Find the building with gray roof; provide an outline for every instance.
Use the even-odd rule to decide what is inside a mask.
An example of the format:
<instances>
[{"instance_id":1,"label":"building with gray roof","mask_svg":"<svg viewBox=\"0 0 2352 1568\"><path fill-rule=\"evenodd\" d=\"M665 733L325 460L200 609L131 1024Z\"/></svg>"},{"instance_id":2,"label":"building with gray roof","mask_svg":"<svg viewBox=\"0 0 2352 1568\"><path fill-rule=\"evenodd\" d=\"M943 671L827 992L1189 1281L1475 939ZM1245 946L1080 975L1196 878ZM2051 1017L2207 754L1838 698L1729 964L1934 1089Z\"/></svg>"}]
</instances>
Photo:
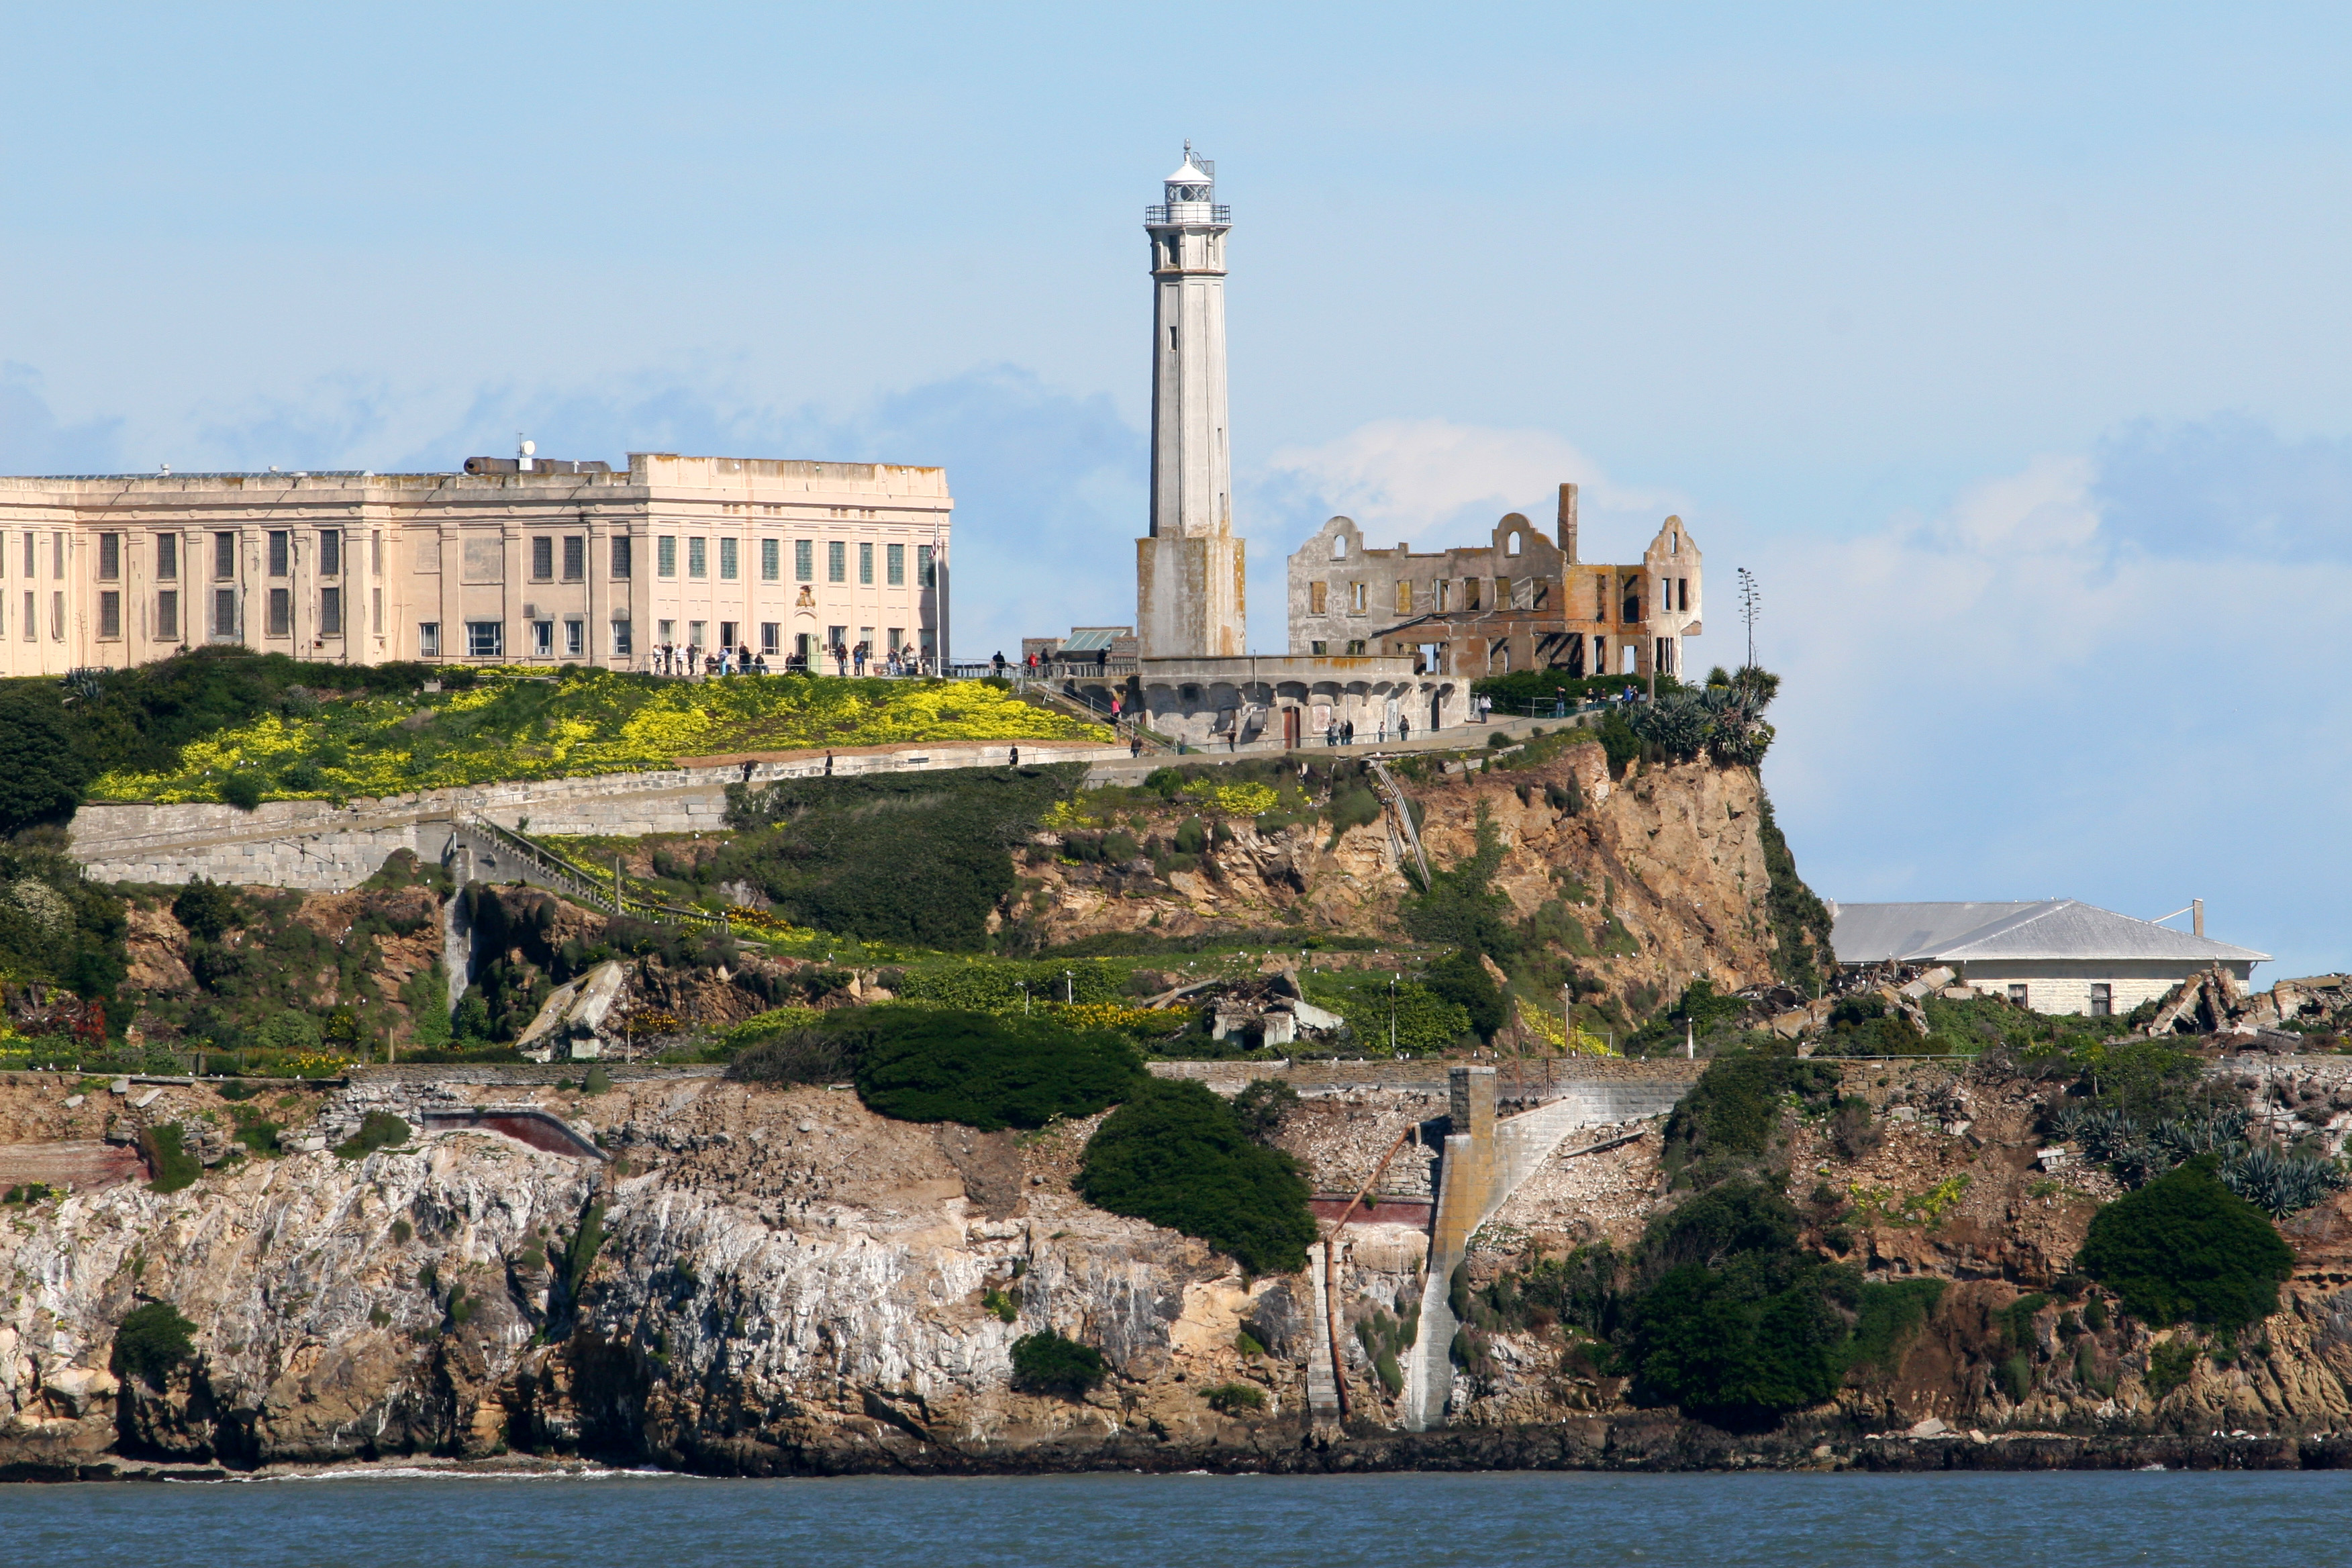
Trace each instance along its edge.
<instances>
[{"instance_id":1,"label":"building with gray roof","mask_svg":"<svg viewBox=\"0 0 2352 1568\"><path fill-rule=\"evenodd\" d=\"M1836 956L1846 966L1893 963L1950 966L1962 983L2011 998L2041 1013L2105 1016L2128 1012L2142 1002L2160 997L2182 980L2219 965L2242 984L2269 954L2211 940L2203 934L2200 906L2197 931L2185 932L2068 899L2021 902L1830 903Z\"/></svg>"}]
</instances>

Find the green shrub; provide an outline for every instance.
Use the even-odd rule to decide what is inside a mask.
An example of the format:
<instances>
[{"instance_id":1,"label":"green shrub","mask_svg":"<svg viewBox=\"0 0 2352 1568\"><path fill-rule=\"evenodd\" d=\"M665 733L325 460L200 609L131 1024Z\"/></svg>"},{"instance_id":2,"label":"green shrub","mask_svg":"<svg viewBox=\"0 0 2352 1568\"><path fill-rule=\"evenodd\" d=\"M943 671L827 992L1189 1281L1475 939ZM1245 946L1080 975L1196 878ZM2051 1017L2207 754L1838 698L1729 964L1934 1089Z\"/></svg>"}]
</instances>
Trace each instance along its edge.
<instances>
[{"instance_id":1,"label":"green shrub","mask_svg":"<svg viewBox=\"0 0 2352 1568\"><path fill-rule=\"evenodd\" d=\"M110 1358L110 1368L119 1378L134 1378L161 1393L170 1373L192 1354L195 1327L169 1302L152 1301L128 1313L117 1328Z\"/></svg>"},{"instance_id":2,"label":"green shrub","mask_svg":"<svg viewBox=\"0 0 2352 1568\"><path fill-rule=\"evenodd\" d=\"M566 1251L564 1274L569 1296L576 1303L580 1299L604 1238L604 1207L602 1202L593 1202L588 1205Z\"/></svg>"},{"instance_id":3,"label":"green shrub","mask_svg":"<svg viewBox=\"0 0 2352 1568\"><path fill-rule=\"evenodd\" d=\"M2011 1404L2021 1404L2031 1394L2032 1386L2032 1363L2023 1352L2015 1352L2003 1359L1997 1369L1998 1381L2004 1394Z\"/></svg>"},{"instance_id":4,"label":"green shrub","mask_svg":"<svg viewBox=\"0 0 2352 1568\"><path fill-rule=\"evenodd\" d=\"M746 879L762 889L794 923L862 938L949 950L982 950L989 945L988 918L1017 882L1011 852L1035 833L1046 810L1068 793L1082 767L1068 764L1040 769L982 769L784 781L758 792L730 786L729 823L740 833L711 863L713 879Z\"/></svg>"},{"instance_id":5,"label":"green shrub","mask_svg":"<svg viewBox=\"0 0 2352 1568\"><path fill-rule=\"evenodd\" d=\"M1245 1383L1229 1383L1213 1386L1203 1391L1203 1398L1211 1408L1222 1414L1232 1415L1244 1410L1254 1412L1262 1411L1265 1405L1264 1391L1255 1384Z\"/></svg>"},{"instance_id":6,"label":"green shrub","mask_svg":"<svg viewBox=\"0 0 2352 1568\"><path fill-rule=\"evenodd\" d=\"M254 812L263 801L266 785L258 769L236 768L229 772L219 791L224 802L245 812Z\"/></svg>"},{"instance_id":7,"label":"green shrub","mask_svg":"<svg viewBox=\"0 0 2352 1568\"><path fill-rule=\"evenodd\" d=\"M1766 1157L1777 1134L1786 1096L1824 1105L1835 1096L1839 1080L1834 1068L1799 1060L1789 1047L1740 1052L1717 1057L1670 1116L1664 1134L1664 1163L1679 1185L1751 1165Z\"/></svg>"},{"instance_id":8,"label":"green shrub","mask_svg":"<svg viewBox=\"0 0 2352 1568\"><path fill-rule=\"evenodd\" d=\"M166 1194L180 1191L192 1184L203 1173L201 1161L185 1149L182 1131L176 1124L163 1124L145 1129L140 1137L154 1176L149 1189Z\"/></svg>"},{"instance_id":9,"label":"green shrub","mask_svg":"<svg viewBox=\"0 0 2352 1568\"><path fill-rule=\"evenodd\" d=\"M1870 1369L1891 1377L1897 1370L1902 1352L1932 1313L1946 1288L1946 1281L1933 1279L1916 1279L1893 1282L1864 1284L1857 1293L1857 1318L1846 1355L1849 1366Z\"/></svg>"},{"instance_id":10,"label":"green shrub","mask_svg":"<svg viewBox=\"0 0 2352 1568\"><path fill-rule=\"evenodd\" d=\"M1307 1206L1309 1190L1294 1158L1254 1142L1234 1105L1197 1082L1145 1079L1098 1129L1084 1152L1077 1185L1080 1194L1097 1207L1159 1224L1209 1241L1256 1275L1299 1269L1318 1230Z\"/></svg>"},{"instance_id":11,"label":"green shrub","mask_svg":"<svg viewBox=\"0 0 2352 1568\"><path fill-rule=\"evenodd\" d=\"M2149 1363L2145 1380L2151 1398L2159 1402L2189 1380L2199 1353L2197 1345L2186 1337L2177 1337L2158 1344L2149 1352Z\"/></svg>"},{"instance_id":12,"label":"green shrub","mask_svg":"<svg viewBox=\"0 0 2352 1568\"><path fill-rule=\"evenodd\" d=\"M2154 1326L2189 1321L2231 1331L2261 1320L2278 1310L2277 1285L2291 1275L2294 1256L2267 1216L2219 1183L2212 1155L2202 1155L2098 1211L2074 1266L2116 1292L2125 1311Z\"/></svg>"},{"instance_id":13,"label":"green shrub","mask_svg":"<svg viewBox=\"0 0 2352 1568\"><path fill-rule=\"evenodd\" d=\"M1507 1002L1476 953L1464 949L1429 965L1423 982L1435 996L1460 1006L1482 1041L1490 1042L1508 1020Z\"/></svg>"},{"instance_id":14,"label":"green shrub","mask_svg":"<svg viewBox=\"0 0 2352 1568\"><path fill-rule=\"evenodd\" d=\"M1140 1056L1123 1037L1105 1032L1074 1032L1045 1017L1005 1017L905 1006L867 1009L860 1022L855 1079L861 1100L877 1113L908 1121L957 1121L987 1131L1012 1126L1034 1129L1060 1117L1089 1116L1129 1093L1143 1079Z\"/></svg>"},{"instance_id":15,"label":"green shrub","mask_svg":"<svg viewBox=\"0 0 2352 1568\"><path fill-rule=\"evenodd\" d=\"M398 1146L408 1142L414 1131L405 1119L391 1111L369 1111L352 1137L335 1147L334 1152L338 1158L348 1161L360 1159L379 1149Z\"/></svg>"},{"instance_id":16,"label":"green shrub","mask_svg":"<svg viewBox=\"0 0 2352 1568\"><path fill-rule=\"evenodd\" d=\"M1696 1262L1671 1268L1640 1297L1630 1313L1631 1357L1637 1396L1646 1403L1673 1403L1690 1415L1736 1430L1769 1426L1786 1413L1825 1402L1839 1385L1844 1324L1831 1307L1818 1275L1825 1269L1802 1258L1748 1253L1734 1257L1717 1269Z\"/></svg>"},{"instance_id":17,"label":"green shrub","mask_svg":"<svg viewBox=\"0 0 2352 1568\"><path fill-rule=\"evenodd\" d=\"M856 1037L844 1030L816 1026L796 1028L744 1048L727 1068L725 1076L731 1080L781 1087L848 1081L856 1068Z\"/></svg>"},{"instance_id":18,"label":"green shrub","mask_svg":"<svg viewBox=\"0 0 2352 1568\"><path fill-rule=\"evenodd\" d=\"M1011 1352L1015 1384L1030 1391L1077 1398L1103 1382L1108 1372L1102 1354L1095 1348L1070 1341L1049 1330L1015 1340Z\"/></svg>"},{"instance_id":19,"label":"green shrub","mask_svg":"<svg viewBox=\"0 0 2352 1568\"><path fill-rule=\"evenodd\" d=\"M1508 898L1490 886L1504 854L1499 832L1486 801L1477 807L1475 851L1454 867L1435 874L1426 890L1401 900L1398 915L1408 932L1423 942L1490 955L1507 969L1517 952L1518 942Z\"/></svg>"},{"instance_id":20,"label":"green shrub","mask_svg":"<svg viewBox=\"0 0 2352 1568\"><path fill-rule=\"evenodd\" d=\"M580 1089L583 1095L593 1097L608 1092L613 1089L613 1081L609 1073L601 1064L590 1065L582 1079Z\"/></svg>"},{"instance_id":21,"label":"green shrub","mask_svg":"<svg viewBox=\"0 0 2352 1568\"><path fill-rule=\"evenodd\" d=\"M1237 1331L1234 1346L1239 1353L1246 1357L1265 1356L1267 1352L1266 1347L1245 1327Z\"/></svg>"},{"instance_id":22,"label":"green shrub","mask_svg":"<svg viewBox=\"0 0 2352 1568\"><path fill-rule=\"evenodd\" d=\"M81 801L83 787L97 772L76 743L72 711L64 705L58 682L26 680L0 684L0 837L35 824L69 817Z\"/></svg>"},{"instance_id":23,"label":"green shrub","mask_svg":"<svg viewBox=\"0 0 2352 1568\"><path fill-rule=\"evenodd\" d=\"M1013 1296L1003 1290L992 1288L983 1291L982 1305L983 1309L1009 1325L1017 1320L1019 1310L1018 1302Z\"/></svg>"},{"instance_id":24,"label":"green shrub","mask_svg":"<svg viewBox=\"0 0 2352 1568\"><path fill-rule=\"evenodd\" d=\"M1384 1391L1391 1397L1399 1396L1403 1387L1403 1376L1395 1353L1383 1348L1376 1356L1374 1365L1376 1374Z\"/></svg>"},{"instance_id":25,"label":"green shrub","mask_svg":"<svg viewBox=\"0 0 2352 1568\"><path fill-rule=\"evenodd\" d=\"M235 889L199 878L184 886L171 905L173 916L193 937L208 942L215 942L239 923L239 901Z\"/></svg>"}]
</instances>

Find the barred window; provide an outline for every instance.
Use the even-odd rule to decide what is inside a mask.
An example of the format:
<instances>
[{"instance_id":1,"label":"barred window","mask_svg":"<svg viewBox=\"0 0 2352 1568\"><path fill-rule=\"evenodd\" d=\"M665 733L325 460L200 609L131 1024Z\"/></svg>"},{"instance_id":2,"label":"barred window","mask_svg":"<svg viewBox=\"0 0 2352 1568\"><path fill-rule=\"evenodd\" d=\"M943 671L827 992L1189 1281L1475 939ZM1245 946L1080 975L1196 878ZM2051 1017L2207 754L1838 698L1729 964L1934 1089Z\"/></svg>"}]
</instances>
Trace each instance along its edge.
<instances>
[{"instance_id":1,"label":"barred window","mask_svg":"<svg viewBox=\"0 0 2352 1568\"><path fill-rule=\"evenodd\" d=\"M214 607L212 635L217 638L234 638L237 634L236 599L235 589L217 589L214 595Z\"/></svg>"},{"instance_id":2,"label":"barred window","mask_svg":"<svg viewBox=\"0 0 2352 1568\"><path fill-rule=\"evenodd\" d=\"M664 579L674 579L677 574L677 542L676 536L660 536L657 540L657 576Z\"/></svg>"},{"instance_id":3,"label":"barred window","mask_svg":"<svg viewBox=\"0 0 2352 1568\"><path fill-rule=\"evenodd\" d=\"M289 636L290 632L290 590L283 588L268 589L266 632L267 636L277 637Z\"/></svg>"},{"instance_id":4,"label":"barred window","mask_svg":"<svg viewBox=\"0 0 2352 1568\"><path fill-rule=\"evenodd\" d=\"M579 582L584 577L585 537L579 535L568 535L563 537L562 572L562 579L567 582Z\"/></svg>"},{"instance_id":5,"label":"barred window","mask_svg":"<svg viewBox=\"0 0 2352 1568\"><path fill-rule=\"evenodd\" d=\"M320 531L319 541L318 573L321 576L339 576L341 573L342 531L331 529Z\"/></svg>"},{"instance_id":6,"label":"barred window","mask_svg":"<svg viewBox=\"0 0 2352 1568\"><path fill-rule=\"evenodd\" d=\"M827 580L831 583L839 584L846 582L846 544L839 540L827 542Z\"/></svg>"},{"instance_id":7,"label":"barred window","mask_svg":"<svg viewBox=\"0 0 2352 1568\"><path fill-rule=\"evenodd\" d=\"M901 543L891 543L886 546L886 572L887 583L893 586L905 585L906 546Z\"/></svg>"},{"instance_id":8,"label":"barred window","mask_svg":"<svg viewBox=\"0 0 2352 1568\"><path fill-rule=\"evenodd\" d=\"M155 536L156 577L160 581L175 581L178 576L179 537L175 534L165 533Z\"/></svg>"},{"instance_id":9,"label":"barred window","mask_svg":"<svg viewBox=\"0 0 2352 1568\"><path fill-rule=\"evenodd\" d=\"M156 634L159 640L175 640L180 637L179 619L179 594L175 591L160 592L157 598Z\"/></svg>"},{"instance_id":10,"label":"barred window","mask_svg":"<svg viewBox=\"0 0 2352 1568\"><path fill-rule=\"evenodd\" d=\"M688 538L688 577L698 580L707 578L709 570L708 558L708 540L699 536Z\"/></svg>"},{"instance_id":11,"label":"barred window","mask_svg":"<svg viewBox=\"0 0 2352 1568\"><path fill-rule=\"evenodd\" d=\"M100 592L98 596L98 636L101 640L120 638L121 635L121 592L110 590Z\"/></svg>"},{"instance_id":12,"label":"barred window","mask_svg":"<svg viewBox=\"0 0 2352 1568\"><path fill-rule=\"evenodd\" d=\"M917 563L918 585L926 588L935 587L936 566L933 545L918 545L917 550Z\"/></svg>"},{"instance_id":13,"label":"barred window","mask_svg":"<svg viewBox=\"0 0 2352 1568\"><path fill-rule=\"evenodd\" d=\"M530 580L537 582L551 581L553 574L553 540L551 536L533 536L530 540Z\"/></svg>"},{"instance_id":14,"label":"barred window","mask_svg":"<svg viewBox=\"0 0 2352 1568\"><path fill-rule=\"evenodd\" d=\"M869 542L860 542L858 548L859 557L858 580L861 585L872 585L875 580L874 574L875 565L874 546Z\"/></svg>"},{"instance_id":15,"label":"barred window","mask_svg":"<svg viewBox=\"0 0 2352 1568\"><path fill-rule=\"evenodd\" d=\"M719 578L725 581L735 581L740 576L739 541L732 538L721 538L719 542Z\"/></svg>"},{"instance_id":16,"label":"barred window","mask_svg":"<svg viewBox=\"0 0 2352 1568\"><path fill-rule=\"evenodd\" d=\"M121 533L108 531L98 534L99 548L98 576L100 581L110 582L120 580L121 566Z\"/></svg>"},{"instance_id":17,"label":"barred window","mask_svg":"<svg viewBox=\"0 0 2352 1568\"><path fill-rule=\"evenodd\" d=\"M233 532L218 532L214 535L214 575L216 581L233 580L236 575L236 535Z\"/></svg>"},{"instance_id":18,"label":"barred window","mask_svg":"<svg viewBox=\"0 0 2352 1568\"><path fill-rule=\"evenodd\" d=\"M323 637L339 637L342 636L342 590L338 586L325 586L320 591L320 635Z\"/></svg>"},{"instance_id":19,"label":"barred window","mask_svg":"<svg viewBox=\"0 0 2352 1568\"><path fill-rule=\"evenodd\" d=\"M626 580L632 576L632 539L626 535L615 535L610 542L611 577Z\"/></svg>"},{"instance_id":20,"label":"barred window","mask_svg":"<svg viewBox=\"0 0 2352 1568\"><path fill-rule=\"evenodd\" d=\"M801 583L810 583L814 581L814 542L807 540L796 540L793 543L794 580Z\"/></svg>"},{"instance_id":21,"label":"barred window","mask_svg":"<svg viewBox=\"0 0 2352 1568\"><path fill-rule=\"evenodd\" d=\"M767 582L778 582L780 575L780 542L772 537L761 540L761 580Z\"/></svg>"},{"instance_id":22,"label":"barred window","mask_svg":"<svg viewBox=\"0 0 2352 1568\"><path fill-rule=\"evenodd\" d=\"M267 575L273 578L285 577L289 574L290 531L274 530L268 532L268 567Z\"/></svg>"}]
</instances>

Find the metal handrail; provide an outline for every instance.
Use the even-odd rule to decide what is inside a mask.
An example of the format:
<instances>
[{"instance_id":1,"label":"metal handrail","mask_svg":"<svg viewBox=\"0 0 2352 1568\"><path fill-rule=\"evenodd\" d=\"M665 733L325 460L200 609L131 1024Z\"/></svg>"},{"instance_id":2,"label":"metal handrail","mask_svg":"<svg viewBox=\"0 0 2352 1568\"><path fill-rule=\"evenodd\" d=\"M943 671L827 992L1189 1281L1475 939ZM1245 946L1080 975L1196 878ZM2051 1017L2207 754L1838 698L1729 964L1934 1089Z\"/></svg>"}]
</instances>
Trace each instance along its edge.
<instances>
[{"instance_id":1,"label":"metal handrail","mask_svg":"<svg viewBox=\"0 0 2352 1568\"><path fill-rule=\"evenodd\" d=\"M732 935L728 917L627 894L625 887L608 884L604 878L519 832L478 815L467 818L468 826L532 862L544 874L565 884L578 900L618 916L643 918L660 923L718 931L720 935Z\"/></svg>"},{"instance_id":2,"label":"metal handrail","mask_svg":"<svg viewBox=\"0 0 2352 1568\"><path fill-rule=\"evenodd\" d=\"M1211 224L1230 225L1230 205L1225 204L1186 202L1182 203L1147 205L1145 221L1147 225L1181 226L1198 221L1191 217L1171 217L1171 207L1198 208L1207 207L1211 215L1208 220Z\"/></svg>"}]
</instances>

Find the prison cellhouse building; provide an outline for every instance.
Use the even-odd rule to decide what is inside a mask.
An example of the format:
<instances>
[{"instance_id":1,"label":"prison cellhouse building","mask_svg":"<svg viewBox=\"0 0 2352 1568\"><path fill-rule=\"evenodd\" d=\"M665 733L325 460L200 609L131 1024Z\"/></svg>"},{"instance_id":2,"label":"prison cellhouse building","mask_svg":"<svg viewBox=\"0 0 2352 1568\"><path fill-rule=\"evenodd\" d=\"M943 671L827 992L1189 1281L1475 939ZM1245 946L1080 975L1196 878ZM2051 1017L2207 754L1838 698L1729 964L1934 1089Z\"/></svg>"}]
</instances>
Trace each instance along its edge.
<instances>
[{"instance_id":1,"label":"prison cellhouse building","mask_svg":"<svg viewBox=\"0 0 2352 1568\"><path fill-rule=\"evenodd\" d=\"M361 664L409 660L644 668L653 648L749 647L778 667L795 656L818 668L835 647L935 658L947 643L947 552L953 504L940 468L633 453L621 471L604 462L543 459L524 452L512 458L470 458L458 471L156 474L0 479L0 673L18 676L139 664L205 644L232 644L310 660Z\"/></svg>"},{"instance_id":2,"label":"prison cellhouse building","mask_svg":"<svg viewBox=\"0 0 2352 1568\"><path fill-rule=\"evenodd\" d=\"M1667 517L1636 564L1600 564L1580 561L1576 485L1559 486L1556 537L1548 537L1518 512L1504 515L1484 544L1415 553L1407 544L1369 549L1357 523L1334 516L1288 560L1288 622L1292 654L1412 655L1423 670L1462 680L1528 669L1551 669L1570 676L1683 674L1682 639L1701 635L1702 554L1678 517Z\"/></svg>"}]
</instances>

